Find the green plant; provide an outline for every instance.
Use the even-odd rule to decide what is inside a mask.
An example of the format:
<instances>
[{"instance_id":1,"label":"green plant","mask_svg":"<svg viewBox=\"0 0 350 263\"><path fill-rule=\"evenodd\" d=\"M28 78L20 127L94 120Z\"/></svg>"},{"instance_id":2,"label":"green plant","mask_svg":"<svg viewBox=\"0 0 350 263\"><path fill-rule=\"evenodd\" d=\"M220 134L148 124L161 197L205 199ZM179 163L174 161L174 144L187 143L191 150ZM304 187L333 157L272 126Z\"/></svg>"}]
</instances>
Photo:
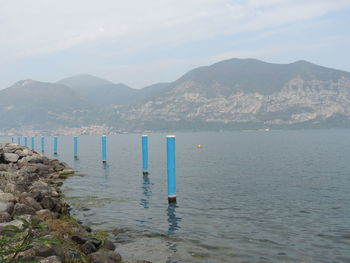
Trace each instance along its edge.
<instances>
[{"instance_id":1,"label":"green plant","mask_svg":"<svg viewBox=\"0 0 350 263\"><path fill-rule=\"evenodd\" d=\"M50 237L45 237L45 232L46 226L38 219L34 218L28 221L22 218L16 217L15 219L21 221L22 225L19 227L13 225L9 225L5 227L5 229L0 232L0 263L7 262L22 262L22 260L17 257L19 253L27 250L32 247L33 243L38 242L43 244L47 246L58 243L58 239Z\"/></svg>"}]
</instances>

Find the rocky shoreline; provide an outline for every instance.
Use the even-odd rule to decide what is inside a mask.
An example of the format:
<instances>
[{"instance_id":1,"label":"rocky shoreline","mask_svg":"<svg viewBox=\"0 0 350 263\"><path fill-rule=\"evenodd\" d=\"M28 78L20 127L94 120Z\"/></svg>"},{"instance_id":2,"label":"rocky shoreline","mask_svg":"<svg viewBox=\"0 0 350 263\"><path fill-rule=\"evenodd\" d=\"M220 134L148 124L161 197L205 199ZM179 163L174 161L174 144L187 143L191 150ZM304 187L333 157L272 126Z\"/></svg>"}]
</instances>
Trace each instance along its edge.
<instances>
[{"instance_id":1,"label":"rocky shoreline","mask_svg":"<svg viewBox=\"0 0 350 263\"><path fill-rule=\"evenodd\" d=\"M59 187L63 184L65 178L74 175L74 171L66 163L48 158L23 146L13 143L0 143L0 262L36 262L49 263L72 262L113 263L124 262L116 250L116 246L108 238L108 233L94 232L87 226L82 225L69 214L70 206L63 198ZM147 263L148 261L140 260L138 261L124 261L130 263Z\"/></svg>"}]
</instances>

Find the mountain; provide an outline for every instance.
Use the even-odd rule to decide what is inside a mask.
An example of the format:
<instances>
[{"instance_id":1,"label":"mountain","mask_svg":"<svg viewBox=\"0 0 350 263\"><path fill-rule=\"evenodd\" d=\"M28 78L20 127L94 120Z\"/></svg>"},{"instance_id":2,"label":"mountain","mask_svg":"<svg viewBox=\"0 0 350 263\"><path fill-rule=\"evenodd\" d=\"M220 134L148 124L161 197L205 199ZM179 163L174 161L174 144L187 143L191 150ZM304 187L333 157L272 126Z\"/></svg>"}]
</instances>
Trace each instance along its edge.
<instances>
[{"instance_id":1,"label":"mountain","mask_svg":"<svg viewBox=\"0 0 350 263\"><path fill-rule=\"evenodd\" d=\"M334 125L334 121L342 123L349 123L350 113L350 73L320 66L304 61L299 61L289 64L278 64L268 63L254 59L231 59L208 66L196 68L175 81L166 85L164 89L156 95L140 104L132 106L128 109L119 109L114 113L127 121L142 120L140 124L141 128L146 125L147 129L161 125L168 127L175 127L187 129L192 129L196 126L204 129L208 128L239 128L289 126L304 124L308 126L317 125L331 121Z\"/></svg>"},{"instance_id":2,"label":"mountain","mask_svg":"<svg viewBox=\"0 0 350 263\"><path fill-rule=\"evenodd\" d=\"M57 82L58 84L62 84L67 86L71 88L78 93L79 93L95 103L101 106L115 105L118 104L124 105L134 101L137 91L122 83L116 84L106 80L87 74L83 74L63 79Z\"/></svg>"},{"instance_id":3,"label":"mountain","mask_svg":"<svg viewBox=\"0 0 350 263\"><path fill-rule=\"evenodd\" d=\"M46 83L30 80L21 81L4 90L0 90L0 126L4 130L12 128L31 127L38 129L55 129L59 127L77 127L88 126L86 132L105 131L137 131L150 130L154 131L177 130L209 130L242 129L342 127L350 127L350 76L349 72L319 66L306 61L299 61L288 64L275 64L252 59L230 59L207 66L194 69L172 82L155 84L140 90L135 90L121 84L117 84L88 75L80 75L62 80L57 83Z\"/></svg>"},{"instance_id":4,"label":"mountain","mask_svg":"<svg viewBox=\"0 0 350 263\"><path fill-rule=\"evenodd\" d=\"M60 84L40 82L28 79L18 82L6 89L0 90L0 126L3 128L13 128L32 127L37 129L48 128L53 128L63 126L71 126L82 125L86 122L87 116L91 116L92 113L97 111L98 107L68 87Z\"/></svg>"}]
</instances>

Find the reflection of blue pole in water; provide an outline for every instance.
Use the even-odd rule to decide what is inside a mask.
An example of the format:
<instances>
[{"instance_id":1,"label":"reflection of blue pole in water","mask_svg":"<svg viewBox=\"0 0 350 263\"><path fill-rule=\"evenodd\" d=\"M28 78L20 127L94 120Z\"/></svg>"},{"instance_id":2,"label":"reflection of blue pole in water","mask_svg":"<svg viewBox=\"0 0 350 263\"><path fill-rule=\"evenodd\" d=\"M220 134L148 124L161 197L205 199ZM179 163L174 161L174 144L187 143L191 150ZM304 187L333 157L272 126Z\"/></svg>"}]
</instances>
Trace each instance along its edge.
<instances>
[{"instance_id":1,"label":"reflection of blue pole in water","mask_svg":"<svg viewBox=\"0 0 350 263\"><path fill-rule=\"evenodd\" d=\"M144 198L141 198L140 203L144 208L149 208L149 197L150 197L152 192L150 190L150 181L148 176L143 176L143 184L142 186Z\"/></svg>"},{"instance_id":2,"label":"reflection of blue pole in water","mask_svg":"<svg viewBox=\"0 0 350 263\"><path fill-rule=\"evenodd\" d=\"M143 167L143 174L146 175L148 174L148 136L146 135L142 135L142 151Z\"/></svg>"},{"instance_id":3,"label":"reflection of blue pole in water","mask_svg":"<svg viewBox=\"0 0 350 263\"><path fill-rule=\"evenodd\" d=\"M107 153L106 148L106 135L103 135L102 138L102 162L105 163L106 163L106 157Z\"/></svg>"},{"instance_id":4,"label":"reflection of blue pole in water","mask_svg":"<svg viewBox=\"0 0 350 263\"><path fill-rule=\"evenodd\" d=\"M21 138L19 136L17 139L17 142L20 146L21 142Z\"/></svg>"},{"instance_id":5,"label":"reflection of blue pole in water","mask_svg":"<svg viewBox=\"0 0 350 263\"><path fill-rule=\"evenodd\" d=\"M168 220L169 225L168 228L168 234L174 234L176 230L180 229L179 223L182 219L180 217L176 217L175 213L178 206L177 207L176 203L170 203L168 206L167 210Z\"/></svg>"},{"instance_id":6,"label":"reflection of blue pole in water","mask_svg":"<svg viewBox=\"0 0 350 263\"><path fill-rule=\"evenodd\" d=\"M174 135L171 135L167 136L167 168L168 188L168 202L171 203L175 203L176 201L176 174L175 153L175 137Z\"/></svg>"},{"instance_id":7,"label":"reflection of blue pole in water","mask_svg":"<svg viewBox=\"0 0 350 263\"><path fill-rule=\"evenodd\" d=\"M44 152L45 146L45 138L43 137L41 137L41 151Z\"/></svg>"},{"instance_id":8,"label":"reflection of blue pole in water","mask_svg":"<svg viewBox=\"0 0 350 263\"><path fill-rule=\"evenodd\" d=\"M56 136L54 136L54 154L57 155L58 151L58 137Z\"/></svg>"},{"instance_id":9,"label":"reflection of blue pole in water","mask_svg":"<svg viewBox=\"0 0 350 263\"><path fill-rule=\"evenodd\" d=\"M74 158L77 159L78 157L78 137L76 136L74 136Z\"/></svg>"},{"instance_id":10,"label":"reflection of blue pole in water","mask_svg":"<svg viewBox=\"0 0 350 263\"><path fill-rule=\"evenodd\" d=\"M12 136L12 144L14 142L14 138Z\"/></svg>"},{"instance_id":11,"label":"reflection of blue pole in water","mask_svg":"<svg viewBox=\"0 0 350 263\"><path fill-rule=\"evenodd\" d=\"M24 137L24 146L27 147L28 145L28 138L26 137Z\"/></svg>"},{"instance_id":12,"label":"reflection of blue pole in water","mask_svg":"<svg viewBox=\"0 0 350 263\"><path fill-rule=\"evenodd\" d=\"M35 147L35 137L31 137L31 147L33 151Z\"/></svg>"}]
</instances>

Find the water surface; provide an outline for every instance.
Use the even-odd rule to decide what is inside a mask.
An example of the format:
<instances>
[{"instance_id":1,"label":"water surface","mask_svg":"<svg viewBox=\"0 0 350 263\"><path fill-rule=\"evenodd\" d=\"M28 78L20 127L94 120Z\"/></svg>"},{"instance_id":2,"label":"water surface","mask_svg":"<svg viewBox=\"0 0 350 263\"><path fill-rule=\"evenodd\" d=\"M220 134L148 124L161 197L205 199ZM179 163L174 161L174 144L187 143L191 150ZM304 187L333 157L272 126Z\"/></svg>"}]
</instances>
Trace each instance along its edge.
<instances>
[{"instance_id":1,"label":"water surface","mask_svg":"<svg viewBox=\"0 0 350 263\"><path fill-rule=\"evenodd\" d=\"M59 138L59 158L87 176L70 178L64 183L63 190L73 208L73 213L86 224L98 229L114 230L117 249L125 259L141 258L161 262L350 262L350 130L303 130L297 131L251 131L196 133L177 133L177 205L167 204L165 134L149 134L149 177L142 176L141 153L141 134L108 135L108 166L101 163L101 136L80 136L79 141L79 160L73 159L73 138L68 136ZM52 138L47 138L46 156L52 157ZM196 149L197 144L205 145L203 149Z\"/></svg>"}]
</instances>

